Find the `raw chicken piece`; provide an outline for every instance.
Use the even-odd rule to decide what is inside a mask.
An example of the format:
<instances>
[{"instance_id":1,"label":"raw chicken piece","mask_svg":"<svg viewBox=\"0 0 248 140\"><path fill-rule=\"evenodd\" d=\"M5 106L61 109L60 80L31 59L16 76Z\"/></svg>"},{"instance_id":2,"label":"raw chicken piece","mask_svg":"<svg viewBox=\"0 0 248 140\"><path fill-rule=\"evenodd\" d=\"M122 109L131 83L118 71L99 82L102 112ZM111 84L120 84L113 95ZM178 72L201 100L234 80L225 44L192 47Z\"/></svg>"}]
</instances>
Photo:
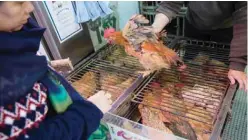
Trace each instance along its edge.
<instances>
[{"instance_id":1,"label":"raw chicken piece","mask_svg":"<svg viewBox=\"0 0 248 140\"><path fill-rule=\"evenodd\" d=\"M82 96L86 98L87 98L93 95L94 94L97 87L96 80L96 73L92 72L88 72L86 73L82 76L80 80L76 81L73 83L72 84L72 85L80 94Z\"/></svg>"}]
</instances>

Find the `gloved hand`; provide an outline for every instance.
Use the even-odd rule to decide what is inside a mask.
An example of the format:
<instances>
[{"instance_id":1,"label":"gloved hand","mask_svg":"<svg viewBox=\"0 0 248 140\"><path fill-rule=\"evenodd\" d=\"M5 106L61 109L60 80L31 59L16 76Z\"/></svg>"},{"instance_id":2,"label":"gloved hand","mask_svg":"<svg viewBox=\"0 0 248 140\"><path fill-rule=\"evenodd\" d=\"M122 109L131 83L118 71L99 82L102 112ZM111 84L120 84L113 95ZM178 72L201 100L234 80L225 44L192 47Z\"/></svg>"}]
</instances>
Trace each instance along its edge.
<instances>
[{"instance_id":1,"label":"gloved hand","mask_svg":"<svg viewBox=\"0 0 248 140\"><path fill-rule=\"evenodd\" d=\"M98 92L94 95L88 98L88 100L92 102L94 104L104 113L108 112L111 108L112 101L111 100L111 95L108 93L102 90Z\"/></svg>"},{"instance_id":2,"label":"gloved hand","mask_svg":"<svg viewBox=\"0 0 248 140\"><path fill-rule=\"evenodd\" d=\"M159 14L156 14L154 22L152 25L153 28L155 33L157 33L161 32L166 25L170 22L169 18L165 15L161 13L157 13Z\"/></svg>"}]
</instances>

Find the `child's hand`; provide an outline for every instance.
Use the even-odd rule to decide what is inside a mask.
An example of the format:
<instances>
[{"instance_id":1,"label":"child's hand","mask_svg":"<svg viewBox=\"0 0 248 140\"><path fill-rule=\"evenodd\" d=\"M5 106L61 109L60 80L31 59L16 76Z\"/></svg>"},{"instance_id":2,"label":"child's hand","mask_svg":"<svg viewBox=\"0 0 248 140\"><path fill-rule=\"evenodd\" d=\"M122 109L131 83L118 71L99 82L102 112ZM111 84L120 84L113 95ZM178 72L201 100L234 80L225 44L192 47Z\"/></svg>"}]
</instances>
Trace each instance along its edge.
<instances>
[{"instance_id":1,"label":"child's hand","mask_svg":"<svg viewBox=\"0 0 248 140\"><path fill-rule=\"evenodd\" d=\"M244 72L230 69L228 73L228 77L231 82L231 85L235 84L235 80L238 81L239 85L239 89L244 89L246 92L248 88L247 85L247 76Z\"/></svg>"},{"instance_id":2,"label":"child's hand","mask_svg":"<svg viewBox=\"0 0 248 140\"><path fill-rule=\"evenodd\" d=\"M110 95L104 91L103 92L102 90L98 92L94 95L88 98L88 100L92 102L94 104L104 113L108 112L111 108L112 101L111 100L111 95Z\"/></svg>"}]
</instances>

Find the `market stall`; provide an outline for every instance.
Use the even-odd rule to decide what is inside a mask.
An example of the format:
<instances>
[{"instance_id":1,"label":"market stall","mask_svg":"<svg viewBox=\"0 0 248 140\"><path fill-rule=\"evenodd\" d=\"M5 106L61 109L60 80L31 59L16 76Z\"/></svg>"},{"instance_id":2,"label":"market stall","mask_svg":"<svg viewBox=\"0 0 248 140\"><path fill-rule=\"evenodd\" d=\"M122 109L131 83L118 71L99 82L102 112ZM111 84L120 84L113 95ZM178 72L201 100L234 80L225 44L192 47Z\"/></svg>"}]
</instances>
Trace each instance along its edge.
<instances>
[{"instance_id":1,"label":"market stall","mask_svg":"<svg viewBox=\"0 0 248 140\"><path fill-rule=\"evenodd\" d=\"M170 69L163 69L156 71L145 77L136 72L146 69L140 64L138 59L127 54L122 46L106 44L100 31L112 25L107 25L107 19L85 24L79 24L79 27L86 27L87 31L84 35L91 38L89 50L81 47L81 51L87 50L89 52L82 57L75 57L74 68L66 77L71 84L83 97L88 98L98 92L103 90L111 99L112 103L112 107L109 112L105 114L102 120L102 124L96 132L92 135L90 139L110 139L115 140L130 139L150 140L167 139L174 140L185 139L196 140L239 139L245 139L247 134L246 131L236 131L235 135L231 135L236 123L238 129L246 129L246 110L247 101L243 100L247 95L244 93L237 93L237 85L231 86L226 75L229 64L228 57L231 45L218 42L205 41L184 37L177 37L184 35L184 11L177 19L177 30L175 34L163 38L164 44L176 51L188 67L185 71L178 71L174 66ZM146 3L140 6L141 10L141 14L148 15L150 20L153 20L152 11L146 10L157 5ZM66 54L62 57L58 51L55 54L62 58L69 57L74 54ZM116 10L108 19L115 19L117 16ZM244 125L240 123L241 119L245 121ZM62 49L55 49L63 54ZM63 44L64 42L60 41L62 47L66 48ZM98 42L93 37L98 37ZM76 41L70 38L69 41ZM76 47L72 49L78 51ZM184 6L181 11L185 10Z\"/></svg>"}]
</instances>

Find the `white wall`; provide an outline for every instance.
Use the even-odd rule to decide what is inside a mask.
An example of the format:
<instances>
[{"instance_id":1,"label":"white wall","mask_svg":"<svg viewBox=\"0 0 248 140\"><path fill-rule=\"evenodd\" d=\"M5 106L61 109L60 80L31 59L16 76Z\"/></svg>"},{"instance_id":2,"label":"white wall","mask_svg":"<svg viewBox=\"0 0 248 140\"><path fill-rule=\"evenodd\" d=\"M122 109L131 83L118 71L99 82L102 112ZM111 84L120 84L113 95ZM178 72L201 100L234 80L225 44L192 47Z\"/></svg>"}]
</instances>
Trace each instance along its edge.
<instances>
[{"instance_id":1,"label":"white wall","mask_svg":"<svg viewBox=\"0 0 248 140\"><path fill-rule=\"evenodd\" d=\"M44 48L43 44L41 42L40 45L39 49L37 53L38 55L42 55L46 56L46 57L49 62L50 59Z\"/></svg>"},{"instance_id":2,"label":"white wall","mask_svg":"<svg viewBox=\"0 0 248 140\"><path fill-rule=\"evenodd\" d=\"M118 1L117 11L119 15L118 14L119 18L119 24L121 30L125 25L126 23L132 15L139 13L139 10L138 1Z\"/></svg>"}]
</instances>

